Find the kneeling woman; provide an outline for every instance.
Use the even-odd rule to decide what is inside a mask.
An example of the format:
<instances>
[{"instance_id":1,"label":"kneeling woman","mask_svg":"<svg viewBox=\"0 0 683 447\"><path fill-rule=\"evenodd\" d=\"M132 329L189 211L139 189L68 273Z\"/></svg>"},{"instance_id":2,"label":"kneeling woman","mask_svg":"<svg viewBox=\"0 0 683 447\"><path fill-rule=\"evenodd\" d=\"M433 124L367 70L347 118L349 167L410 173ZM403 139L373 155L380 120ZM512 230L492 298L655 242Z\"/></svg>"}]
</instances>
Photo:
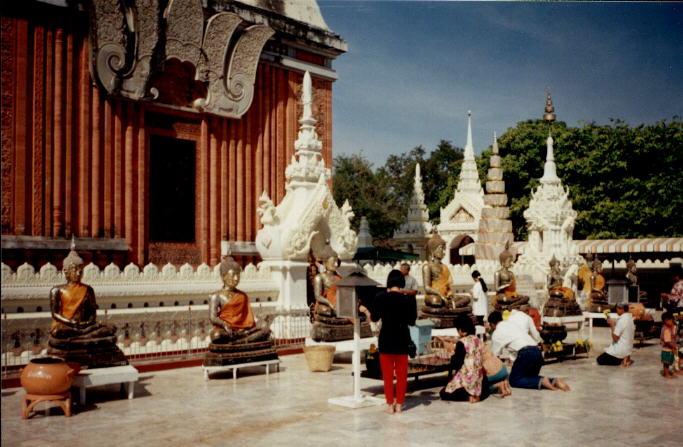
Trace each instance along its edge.
<instances>
[{"instance_id":1,"label":"kneeling woman","mask_svg":"<svg viewBox=\"0 0 683 447\"><path fill-rule=\"evenodd\" d=\"M451 359L451 370L448 383L440 392L441 399L452 401L467 401L474 403L487 398L490 392L488 383L483 365L483 352L484 344L475 334L474 324L470 318L463 315L457 319L455 324L461 339L456 343L455 352Z\"/></svg>"}]
</instances>

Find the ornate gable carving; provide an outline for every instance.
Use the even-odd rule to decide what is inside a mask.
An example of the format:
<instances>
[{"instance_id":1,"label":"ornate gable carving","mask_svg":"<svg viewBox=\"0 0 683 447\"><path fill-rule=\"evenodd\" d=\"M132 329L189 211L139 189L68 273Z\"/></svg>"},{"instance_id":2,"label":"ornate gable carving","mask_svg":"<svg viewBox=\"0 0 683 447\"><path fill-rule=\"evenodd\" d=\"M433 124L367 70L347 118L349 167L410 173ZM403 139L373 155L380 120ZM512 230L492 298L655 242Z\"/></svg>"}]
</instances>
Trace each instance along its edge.
<instances>
[{"instance_id":1,"label":"ornate gable carving","mask_svg":"<svg viewBox=\"0 0 683 447\"><path fill-rule=\"evenodd\" d=\"M451 216L450 221L455 223L470 222L474 222L474 217L468 212L463 208L460 208Z\"/></svg>"},{"instance_id":2,"label":"ornate gable carving","mask_svg":"<svg viewBox=\"0 0 683 447\"><path fill-rule=\"evenodd\" d=\"M243 22L235 13L223 12L214 15L205 22L201 0L170 0L162 15L160 0L90 0L91 75L102 89L111 95L118 95L135 100L150 100L184 106L230 118L239 118L249 109L253 98L255 76L262 48L275 31L265 25L253 25L240 32ZM174 86L191 93L189 100L179 102L170 100L175 95L160 90ZM167 66L173 66L173 73L183 73L187 79L155 83L153 88L150 79L168 79ZM178 65L187 65L187 69L179 70Z\"/></svg>"}]
</instances>

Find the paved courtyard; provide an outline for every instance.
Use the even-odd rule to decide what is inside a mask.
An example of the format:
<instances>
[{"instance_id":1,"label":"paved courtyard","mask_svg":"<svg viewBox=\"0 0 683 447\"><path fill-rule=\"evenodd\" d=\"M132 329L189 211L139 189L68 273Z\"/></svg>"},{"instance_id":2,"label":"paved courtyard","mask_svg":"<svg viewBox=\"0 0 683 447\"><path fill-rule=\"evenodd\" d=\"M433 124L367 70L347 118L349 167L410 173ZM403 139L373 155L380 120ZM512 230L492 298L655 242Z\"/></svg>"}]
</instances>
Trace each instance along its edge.
<instances>
[{"instance_id":1,"label":"paved courtyard","mask_svg":"<svg viewBox=\"0 0 683 447\"><path fill-rule=\"evenodd\" d=\"M133 400L124 399L115 385L88 390L89 405L84 408L75 407L74 417L67 418L56 408L48 412L40 411L29 420L20 420L19 409L23 389L2 389L2 446L274 446L435 446L502 445L557 446L583 445L616 446L648 445L652 446L683 445L683 377L667 381L658 375L659 346L654 339L634 353L634 366L628 369L596 366L595 359L607 342L608 329L595 327L596 348L588 359L571 360L545 366L544 374L565 378L573 388L569 393L513 389L513 396L501 400L494 397L477 404L441 402L437 395L446 376L442 375L410 381L405 413L386 416L381 406L353 410L329 404L327 398L352 394L351 364L337 362L329 373L310 373L302 354L282 357L281 369L267 378L261 367L242 371L234 382L230 373L205 381L199 367L187 368L142 374ZM364 393L382 395L381 381L362 379Z\"/></svg>"}]
</instances>

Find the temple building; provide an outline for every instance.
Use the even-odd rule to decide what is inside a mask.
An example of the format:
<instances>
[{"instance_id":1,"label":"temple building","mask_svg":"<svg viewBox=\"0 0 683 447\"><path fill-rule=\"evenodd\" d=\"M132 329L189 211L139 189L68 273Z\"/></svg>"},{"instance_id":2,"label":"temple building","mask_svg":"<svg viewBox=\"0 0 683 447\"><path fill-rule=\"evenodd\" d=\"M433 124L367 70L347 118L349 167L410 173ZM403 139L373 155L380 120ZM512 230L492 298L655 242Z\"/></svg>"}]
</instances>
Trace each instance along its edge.
<instances>
[{"instance_id":1,"label":"temple building","mask_svg":"<svg viewBox=\"0 0 683 447\"><path fill-rule=\"evenodd\" d=\"M302 107L300 99L304 71L311 72L314 108L311 112L323 148L320 156L329 167L332 159L332 85L337 77L331 62L346 51L348 44L327 27L315 0L280 2L208 0L48 0L7 4L2 11L2 230L3 262L14 270L25 261L37 267L49 262L59 267L72 234L84 259L103 267L113 261L121 267L127 264L218 264L223 239L253 245L258 228L257 201L264 192L277 205L285 195L285 170L294 153Z\"/></svg>"},{"instance_id":2,"label":"temple building","mask_svg":"<svg viewBox=\"0 0 683 447\"><path fill-rule=\"evenodd\" d=\"M437 228L440 235L446 241L448 250L444 262L452 264L474 264L474 259L470 256L460 256L459 249L477 240L482 210L486 206L484 202L484 194L479 177L473 149L471 123L471 112L468 112L468 121L467 140L464 152L464 158L456 191L453 198L446 207L440 210L440 223Z\"/></svg>"},{"instance_id":3,"label":"temple building","mask_svg":"<svg viewBox=\"0 0 683 447\"><path fill-rule=\"evenodd\" d=\"M431 235L432 229L432 225L429 221L429 215L427 207L424 201L424 195L420 170L420 165L418 162L415 167L415 172L414 185L407 216L405 220L398 229L394 233L394 239L397 243L398 248L403 251L411 253L419 254L422 260L427 258L426 245Z\"/></svg>"}]
</instances>

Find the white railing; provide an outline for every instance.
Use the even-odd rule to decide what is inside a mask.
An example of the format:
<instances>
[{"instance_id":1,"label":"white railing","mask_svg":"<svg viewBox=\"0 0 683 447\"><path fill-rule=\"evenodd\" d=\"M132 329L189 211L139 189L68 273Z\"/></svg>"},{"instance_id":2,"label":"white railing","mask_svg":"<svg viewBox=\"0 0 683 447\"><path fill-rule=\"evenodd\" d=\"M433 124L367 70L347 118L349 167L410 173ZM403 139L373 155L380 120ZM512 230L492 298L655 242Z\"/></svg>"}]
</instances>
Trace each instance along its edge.
<instances>
[{"instance_id":1,"label":"white railing","mask_svg":"<svg viewBox=\"0 0 683 447\"><path fill-rule=\"evenodd\" d=\"M117 326L117 344L131 362L161 359L194 358L203 355L208 346L211 327L208 316L208 305L140 309L98 310L98 321ZM34 313L3 314L2 331L1 361L4 375L8 370L28 363L32 358L47 355L48 335L52 319L49 312ZM305 339L310 333L309 313L307 309L292 311L277 311L273 303L262 303L251 306L257 319L269 314L275 317L270 326L278 349L298 348L303 346Z\"/></svg>"}]
</instances>

